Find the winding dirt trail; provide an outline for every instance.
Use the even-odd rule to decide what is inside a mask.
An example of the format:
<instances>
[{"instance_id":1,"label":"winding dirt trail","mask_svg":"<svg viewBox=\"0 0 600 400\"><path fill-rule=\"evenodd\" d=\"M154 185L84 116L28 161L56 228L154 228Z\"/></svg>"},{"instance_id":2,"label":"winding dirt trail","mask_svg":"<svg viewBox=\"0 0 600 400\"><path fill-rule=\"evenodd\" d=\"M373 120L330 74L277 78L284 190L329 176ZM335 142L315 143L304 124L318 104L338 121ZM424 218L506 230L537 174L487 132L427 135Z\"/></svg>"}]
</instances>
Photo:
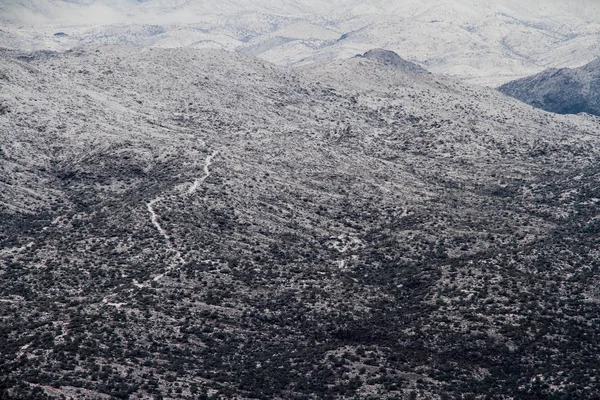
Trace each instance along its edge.
<instances>
[{"instance_id":1,"label":"winding dirt trail","mask_svg":"<svg viewBox=\"0 0 600 400\"><path fill-rule=\"evenodd\" d=\"M147 208L151 216L151 221L154 226L163 237L170 251L174 252L176 261L180 263L185 263L180 251L175 247L170 237L166 231L161 225L159 221L159 217L154 209L154 205L162 201L162 197L158 197L147 203Z\"/></svg>"},{"instance_id":2,"label":"winding dirt trail","mask_svg":"<svg viewBox=\"0 0 600 400\"><path fill-rule=\"evenodd\" d=\"M152 281L156 282L161 280L167 274L177 267L186 263L181 251L176 246L166 229L161 225L159 213L155 207L168 198L168 195L156 197L145 204L150 218L150 222L163 238L169 251L173 255L167 265L162 272L149 280L144 282L140 282L133 278L132 285L137 288L140 289L150 286ZM211 174L209 167L213 164L214 159L219 153L215 151L205 158L203 167L204 171L204 175L194 180L188 189L185 193L188 197L198 190L198 189ZM119 310L128 303L123 302L110 302L109 298L116 295L112 294L103 298L101 305L113 307ZM180 190L172 190L176 193L170 195L181 196L181 191Z\"/></svg>"},{"instance_id":3,"label":"winding dirt trail","mask_svg":"<svg viewBox=\"0 0 600 400\"><path fill-rule=\"evenodd\" d=\"M203 177L195 179L194 181L188 190L187 193L189 195L193 194L198 188L210 175L210 171L209 169L210 165L212 165L214 157L218 156L218 151L215 151L205 159L204 166L204 171L205 175Z\"/></svg>"},{"instance_id":4,"label":"winding dirt trail","mask_svg":"<svg viewBox=\"0 0 600 400\"><path fill-rule=\"evenodd\" d=\"M168 235L164 229L162 227L158 221L158 216L154 210L153 205L163 200L162 199L161 197L157 197L159 198L154 199L147 203L147 208L149 212L151 215L151 221L152 223L166 240L169 241L170 239Z\"/></svg>"},{"instance_id":5,"label":"winding dirt trail","mask_svg":"<svg viewBox=\"0 0 600 400\"><path fill-rule=\"evenodd\" d=\"M163 227L159 221L160 217L154 206L163 201L164 197L158 197L145 204L150 215L150 220L152 224L164 239L169 251L173 253L174 257L164 272L153 278L154 281L158 281L179 264L185 264L186 262L183 257L181 251L176 247L167 231ZM218 151L215 151L205 158L203 167L204 171L204 175L201 177L194 180L186 192L188 196L192 195L204 182L210 175L210 170L209 168L213 163L214 158L218 155ZM144 284L137 283L137 281L133 283L137 287L143 287Z\"/></svg>"}]
</instances>

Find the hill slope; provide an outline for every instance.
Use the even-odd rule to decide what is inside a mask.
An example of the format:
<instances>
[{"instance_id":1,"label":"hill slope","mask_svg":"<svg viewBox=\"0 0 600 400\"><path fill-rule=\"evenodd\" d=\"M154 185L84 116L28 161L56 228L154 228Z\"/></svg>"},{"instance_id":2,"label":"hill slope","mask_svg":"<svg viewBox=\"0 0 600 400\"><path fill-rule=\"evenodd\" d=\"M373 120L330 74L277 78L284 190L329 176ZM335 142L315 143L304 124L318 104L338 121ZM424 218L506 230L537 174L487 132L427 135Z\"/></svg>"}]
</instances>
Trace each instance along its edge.
<instances>
[{"instance_id":1,"label":"hill slope","mask_svg":"<svg viewBox=\"0 0 600 400\"><path fill-rule=\"evenodd\" d=\"M600 299L598 275L599 121L591 117L552 115L533 109L492 90L467 86L432 74L415 73L371 58L355 58L288 71L252 57L213 50L153 49L108 46L84 48L62 54L2 52L0 63L0 154L2 167L0 225L0 372L3 395L15 398L159 398L373 398L413 397L427 399L493 396L596 399Z\"/></svg>"},{"instance_id":2,"label":"hill slope","mask_svg":"<svg viewBox=\"0 0 600 400\"><path fill-rule=\"evenodd\" d=\"M600 112L600 58L579 68L571 69L567 68L561 69L551 69L536 75L507 83L501 86L499 90L526 103L538 108L561 114L575 114L583 112L599 116Z\"/></svg>"}]
</instances>

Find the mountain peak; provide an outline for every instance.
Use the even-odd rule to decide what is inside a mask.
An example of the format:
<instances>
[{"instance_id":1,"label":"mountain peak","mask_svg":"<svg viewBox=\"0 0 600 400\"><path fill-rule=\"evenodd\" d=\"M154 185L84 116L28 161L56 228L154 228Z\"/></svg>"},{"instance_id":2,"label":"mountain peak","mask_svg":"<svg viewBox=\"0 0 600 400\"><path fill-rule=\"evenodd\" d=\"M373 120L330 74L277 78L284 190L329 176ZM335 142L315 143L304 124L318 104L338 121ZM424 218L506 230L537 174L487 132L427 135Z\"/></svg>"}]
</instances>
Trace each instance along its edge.
<instances>
[{"instance_id":1,"label":"mountain peak","mask_svg":"<svg viewBox=\"0 0 600 400\"><path fill-rule=\"evenodd\" d=\"M358 57L365 58L375 60L384 64L394 66L411 72L420 73L426 73L427 71L423 68L415 63L406 60L402 58L396 53L392 51L379 48L373 49L366 52L361 56Z\"/></svg>"}]
</instances>

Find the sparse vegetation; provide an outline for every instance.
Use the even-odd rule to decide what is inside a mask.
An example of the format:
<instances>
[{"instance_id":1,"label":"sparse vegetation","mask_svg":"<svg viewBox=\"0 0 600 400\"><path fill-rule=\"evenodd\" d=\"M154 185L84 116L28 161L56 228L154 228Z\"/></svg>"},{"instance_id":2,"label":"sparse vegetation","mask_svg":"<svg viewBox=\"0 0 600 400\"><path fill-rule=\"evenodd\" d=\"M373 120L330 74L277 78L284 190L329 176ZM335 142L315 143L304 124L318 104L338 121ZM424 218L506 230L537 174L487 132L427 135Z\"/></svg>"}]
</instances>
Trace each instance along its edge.
<instances>
[{"instance_id":1,"label":"sparse vegetation","mask_svg":"<svg viewBox=\"0 0 600 400\"><path fill-rule=\"evenodd\" d=\"M491 90L465 86L446 78L409 72L360 58L287 73L249 57L216 51L154 49L143 54L118 47L88 49L27 61L37 67L34 75L6 56L1 64L18 79L56 79L46 90L14 80L3 95L20 94L19 109L5 116L17 131L0 126L0 145L10 162L3 163L0 229L0 394L8 398L87 398L418 399L597 399L600 331L598 185L600 144L596 121L583 116L555 117L519 104ZM152 209L165 235L158 231L146 204L157 197ZM190 194L190 185L207 175ZM218 151L209 167L206 159Z\"/></svg>"}]
</instances>

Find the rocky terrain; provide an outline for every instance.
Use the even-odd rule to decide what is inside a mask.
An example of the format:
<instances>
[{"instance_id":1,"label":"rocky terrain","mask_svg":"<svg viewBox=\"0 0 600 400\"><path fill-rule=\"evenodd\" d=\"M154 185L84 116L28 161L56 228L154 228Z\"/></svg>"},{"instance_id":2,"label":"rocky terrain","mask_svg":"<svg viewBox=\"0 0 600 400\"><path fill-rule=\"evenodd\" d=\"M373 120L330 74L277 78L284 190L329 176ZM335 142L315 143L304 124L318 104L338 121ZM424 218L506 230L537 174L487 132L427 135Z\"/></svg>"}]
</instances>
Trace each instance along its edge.
<instances>
[{"instance_id":1,"label":"rocky terrain","mask_svg":"<svg viewBox=\"0 0 600 400\"><path fill-rule=\"evenodd\" d=\"M379 50L362 57L317 64L289 70L249 56L216 50L157 49L117 46L88 46L63 53L2 51L0 57L0 398L17 399L229 399L597 399L600 394L600 282L599 277L600 120L590 115L556 115L532 108L494 90L470 86L414 68L393 54Z\"/></svg>"},{"instance_id":2,"label":"rocky terrain","mask_svg":"<svg viewBox=\"0 0 600 400\"><path fill-rule=\"evenodd\" d=\"M568 114L587 113L600 116L600 57L590 63L578 68L549 69L536 75L507 83L501 86L499 90L528 104L554 113Z\"/></svg>"}]
</instances>

